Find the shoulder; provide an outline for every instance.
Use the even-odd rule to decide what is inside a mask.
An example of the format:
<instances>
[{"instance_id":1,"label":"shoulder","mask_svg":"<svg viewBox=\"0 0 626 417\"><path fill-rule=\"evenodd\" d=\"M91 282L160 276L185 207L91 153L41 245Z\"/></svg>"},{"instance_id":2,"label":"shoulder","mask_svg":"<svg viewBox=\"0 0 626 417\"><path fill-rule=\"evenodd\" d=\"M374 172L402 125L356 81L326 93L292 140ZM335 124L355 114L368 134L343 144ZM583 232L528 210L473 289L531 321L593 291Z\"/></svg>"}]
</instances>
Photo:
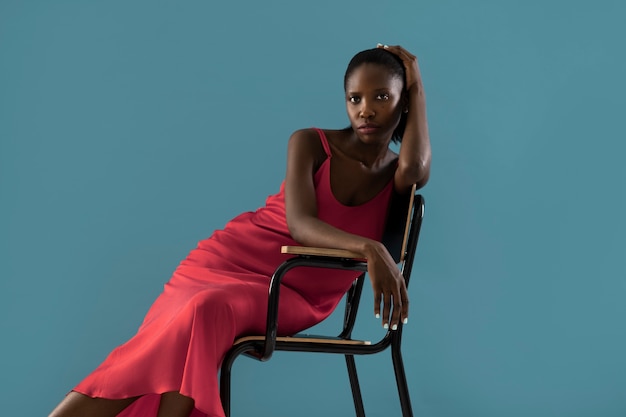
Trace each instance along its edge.
<instances>
[{"instance_id":1,"label":"shoulder","mask_svg":"<svg viewBox=\"0 0 626 417\"><path fill-rule=\"evenodd\" d=\"M288 160L298 165L306 164L307 166L310 162L315 167L319 166L327 157L320 135L316 129L312 128L307 128L294 131L289 138L288 147Z\"/></svg>"},{"instance_id":2,"label":"shoulder","mask_svg":"<svg viewBox=\"0 0 626 417\"><path fill-rule=\"evenodd\" d=\"M320 138L318 133L316 129L312 128L308 128L304 129L300 129L293 132L290 137L290 142L297 141L315 142L314 141L320 142Z\"/></svg>"},{"instance_id":3,"label":"shoulder","mask_svg":"<svg viewBox=\"0 0 626 417\"><path fill-rule=\"evenodd\" d=\"M305 129L300 129L293 132L290 137L288 145L290 150L294 149L305 152L312 155L320 154L325 157L326 155L321 135L317 129L313 128L307 128ZM327 137L327 130L318 129L323 132L322 134Z\"/></svg>"}]
</instances>

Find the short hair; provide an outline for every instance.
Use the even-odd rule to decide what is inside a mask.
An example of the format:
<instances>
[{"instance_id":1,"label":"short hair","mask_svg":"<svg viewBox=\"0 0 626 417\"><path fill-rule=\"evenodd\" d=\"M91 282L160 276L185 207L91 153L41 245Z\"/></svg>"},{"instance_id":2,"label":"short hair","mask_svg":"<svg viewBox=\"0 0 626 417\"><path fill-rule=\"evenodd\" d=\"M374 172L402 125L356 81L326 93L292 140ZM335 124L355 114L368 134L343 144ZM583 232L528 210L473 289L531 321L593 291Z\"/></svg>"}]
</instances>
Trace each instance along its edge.
<instances>
[{"instance_id":1,"label":"short hair","mask_svg":"<svg viewBox=\"0 0 626 417\"><path fill-rule=\"evenodd\" d=\"M400 58L396 55L383 48L374 48L359 52L350 60L344 76L344 92L346 88L348 79L357 68L364 64L374 64L384 66L392 75L401 78L404 92L406 89L406 73L404 64ZM401 143L406 125L407 113L402 113L399 123L392 136L392 141L396 143Z\"/></svg>"}]
</instances>

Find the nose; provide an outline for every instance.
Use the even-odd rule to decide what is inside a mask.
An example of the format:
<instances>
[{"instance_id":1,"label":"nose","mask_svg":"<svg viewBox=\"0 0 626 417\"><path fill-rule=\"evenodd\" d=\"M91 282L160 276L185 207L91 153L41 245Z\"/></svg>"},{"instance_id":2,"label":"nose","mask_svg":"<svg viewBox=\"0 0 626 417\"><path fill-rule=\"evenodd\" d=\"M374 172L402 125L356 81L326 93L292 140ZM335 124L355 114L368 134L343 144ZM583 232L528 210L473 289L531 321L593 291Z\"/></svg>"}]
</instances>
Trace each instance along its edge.
<instances>
[{"instance_id":1,"label":"nose","mask_svg":"<svg viewBox=\"0 0 626 417\"><path fill-rule=\"evenodd\" d=\"M359 116L364 119L369 119L375 116L375 113L373 109L368 104L364 99L362 102L361 110L360 108Z\"/></svg>"}]
</instances>

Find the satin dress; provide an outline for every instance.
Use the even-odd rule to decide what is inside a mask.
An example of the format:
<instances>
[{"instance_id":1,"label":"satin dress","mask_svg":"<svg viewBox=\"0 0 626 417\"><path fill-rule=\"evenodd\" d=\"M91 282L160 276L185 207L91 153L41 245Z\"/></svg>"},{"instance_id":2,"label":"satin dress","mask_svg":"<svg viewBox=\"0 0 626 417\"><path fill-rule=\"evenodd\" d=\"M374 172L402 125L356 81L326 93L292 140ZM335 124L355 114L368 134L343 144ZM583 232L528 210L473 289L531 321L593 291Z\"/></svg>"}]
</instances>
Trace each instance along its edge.
<instances>
[{"instance_id":1,"label":"satin dress","mask_svg":"<svg viewBox=\"0 0 626 417\"><path fill-rule=\"evenodd\" d=\"M191 417L223 417L217 375L224 355L238 337L249 334L264 334L269 282L276 267L291 256L280 253L282 245L297 245L289 233L286 221L283 182L278 193L267 198L265 206L253 212L246 212L229 221L225 227L199 243L179 265L150 309L135 336L111 352L104 362L73 389L92 397L118 399L142 396L118 415L124 417L156 416L161 393L175 391L194 399L195 405ZM290 335L317 324L330 315L359 273L352 271L326 271L322 274L314 268L295 268L284 278L279 306L279 335ZM348 207L337 201L331 190L330 175L332 155L324 132L316 128L327 157L314 175L319 219L345 231L377 240L381 239L393 186L393 180L375 197L362 205Z\"/></svg>"}]
</instances>

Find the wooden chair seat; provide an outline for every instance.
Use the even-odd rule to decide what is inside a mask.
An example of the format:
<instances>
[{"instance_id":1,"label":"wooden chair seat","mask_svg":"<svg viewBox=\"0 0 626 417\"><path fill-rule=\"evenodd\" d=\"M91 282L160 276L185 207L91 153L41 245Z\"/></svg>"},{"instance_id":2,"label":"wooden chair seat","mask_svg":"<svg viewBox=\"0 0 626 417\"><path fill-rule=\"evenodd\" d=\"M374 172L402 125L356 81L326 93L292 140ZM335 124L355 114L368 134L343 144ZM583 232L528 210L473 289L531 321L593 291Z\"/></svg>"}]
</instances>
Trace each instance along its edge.
<instances>
[{"instance_id":1,"label":"wooden chair seat","mask_svg":"<svg viewBox=\"0 0 626 417\"><path fill-rule=\"evenodd\" d=\"M298 255L307 256L324 256L328 257L352 259L359 260L359 259L366 260L362 255L358 253L340 249L319 248L315 247L295 246L281 246L281 253L286 254Z\"/></svg>"},{"instance_id":2,"label":"wooden chair seat","mask_svg":"<svg viewBox=\"0 0 626 417\"><path fill-rule=\"evenodd\" d=\"M280 336L276 337L276 342L285 343L299 343L326 344L349 345L371 345L371 341L348 339L344 339L336 337L321 336L317 335L297 334L293 336ZM265 342L265 336L259 336L245 336L238 339L234 342L233 346L240 344L253 341L260 342Z\"/></svg>"}]
</instances>

